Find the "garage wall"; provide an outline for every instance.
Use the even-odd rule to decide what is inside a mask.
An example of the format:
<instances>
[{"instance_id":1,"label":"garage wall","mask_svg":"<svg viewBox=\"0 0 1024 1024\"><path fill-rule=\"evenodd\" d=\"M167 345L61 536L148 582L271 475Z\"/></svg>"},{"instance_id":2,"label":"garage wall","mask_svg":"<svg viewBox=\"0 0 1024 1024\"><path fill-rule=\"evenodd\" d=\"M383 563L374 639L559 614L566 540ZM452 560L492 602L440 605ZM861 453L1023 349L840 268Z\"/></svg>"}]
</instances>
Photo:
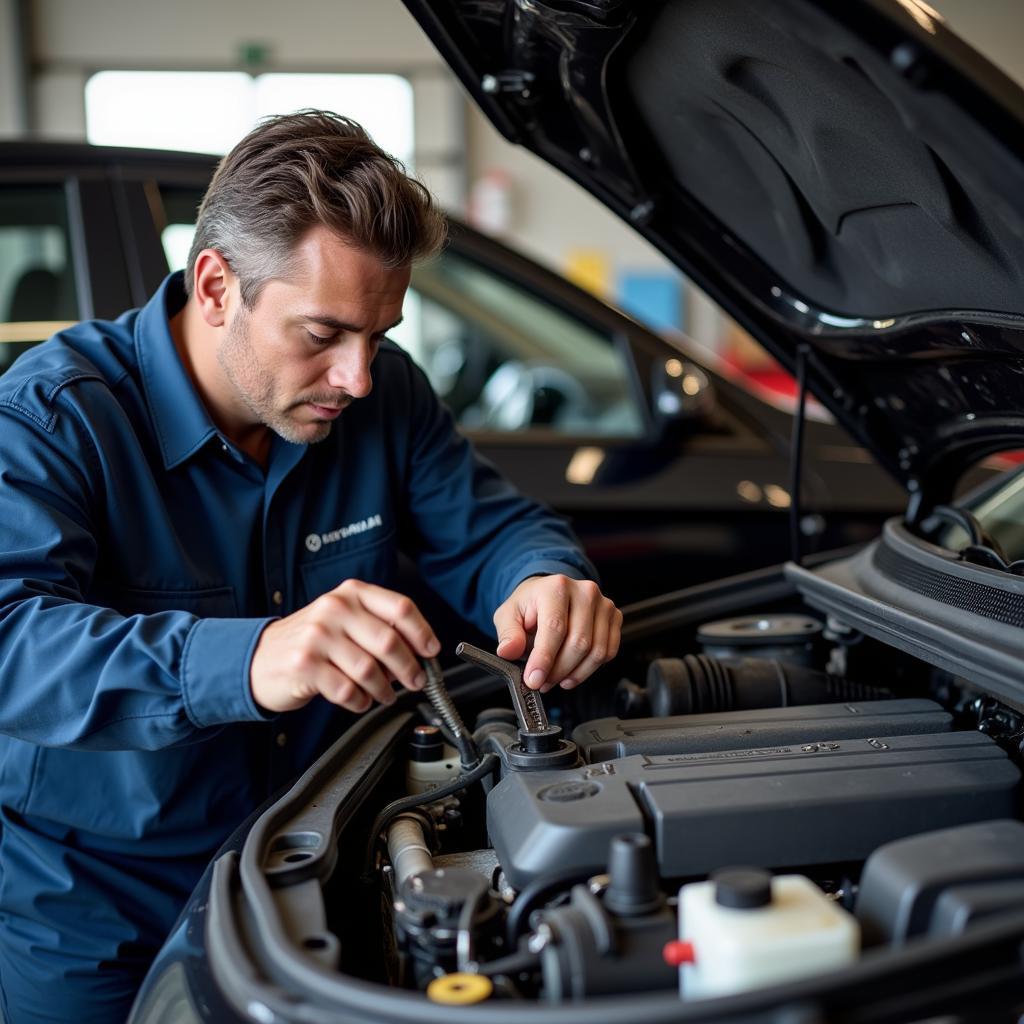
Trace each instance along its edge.
<instances>
[{"instance_id":1,"label":"garage wall","mask_svg":"<svg viewBox=\"0 0 1024 1024\"><path fill-rule=\"evenodd\" d=\"M84 84L93 72L106 69L165 69L399 72L412 81L416 97L417 137L422 143L415 157L417 169L446 204L460 209L465 197L465 105L460 91L424 36L397 0L290 0L286 3L252 2L248 0L176 0L172 5L160 0L32 0L34 129L46 137L85 137ZM195 116L215 116L215 96L210 107ZM251 60L254 51L262 56L255 64Z\"/></svg>"},{"instance_id":2,"label":"garage wall","mask_svg":"<svg viewBox=\"0 0 1024 1024\"><path fill-rule=\"evenodd\" d=\"M985 55L1005 73L1024 87L1024 4L1017 0L932 0L931 4L955 32Z\"/></svg>"},{"instance_id":3,"label":"garage wall","mask_svg":"<svg viewBox=\"0 0 1024 1024\"><path fill-rule=\"evenodd\" d=\"M267 43L276 62L307 67L334 67L342 63L353 69L438 62L428 42L397 0L350 0L270 2L247 0L177 0L173 3L134 0L35 0L36 41L40 58L47 62L90 63L101 66L130 59L136 66L163 65L172 57L178 66L224 67L237 61L240 45L256 41Z\"/></svg>"},{"instance_id":4,"label":"garage wall","mask_svg":"<svg viewBox=\"0 0 1024 1024\"><path fill-rule=\"evenodd\" d=\"M19 0L0 0L0 135L18 134L27 128L27 69L25 48L23 44L22 19L22 6Z\"/></svg>"}]
</instances>

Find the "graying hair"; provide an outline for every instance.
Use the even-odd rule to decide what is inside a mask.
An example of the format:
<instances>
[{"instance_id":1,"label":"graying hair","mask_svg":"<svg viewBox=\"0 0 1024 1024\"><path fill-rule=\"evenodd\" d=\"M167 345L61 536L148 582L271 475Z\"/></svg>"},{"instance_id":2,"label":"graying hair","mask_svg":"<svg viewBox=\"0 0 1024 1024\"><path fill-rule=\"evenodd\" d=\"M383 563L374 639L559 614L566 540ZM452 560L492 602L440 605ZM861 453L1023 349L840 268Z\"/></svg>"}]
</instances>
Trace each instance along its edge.
<instances>
[{"instance_id":1,"label":"graying hair","mask_svg":"<svg viewBox=\"0 0 1024 1024\"><path fill-rule=\"evenodd\" d=\"M185 274L185 290L191 294L197 257L204 248L219 251L239 280L243 304L251 310L268 280L290 276L294 248L302 236L315 225L325 225L358 248L368 251L389 268L403 267L437 254L448 236L445 219L426 187L406 173L402 164L375 144L359 123L329 111L305 110L269 118L260 123L221 160L201 205Z\"/></svg>"}]
</instances>

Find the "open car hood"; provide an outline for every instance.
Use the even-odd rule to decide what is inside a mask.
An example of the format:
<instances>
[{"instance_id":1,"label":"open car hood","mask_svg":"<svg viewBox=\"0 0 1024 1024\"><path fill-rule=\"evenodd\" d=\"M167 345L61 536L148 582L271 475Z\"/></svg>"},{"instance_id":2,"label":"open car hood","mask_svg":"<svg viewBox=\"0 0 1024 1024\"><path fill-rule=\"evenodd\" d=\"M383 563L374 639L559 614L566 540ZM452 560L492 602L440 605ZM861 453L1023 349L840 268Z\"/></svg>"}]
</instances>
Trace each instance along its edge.
<instances>
[{"instance_id":1,"label":"open car hood","mask_svg":"<svg viewBox=\"0 0 1024 1024\"><path fill-rule=\"evenodd\" d=\"M919 509L947 499L961 472L987 453L1024 446L1024 92L950 32L933 11L912 0L404 0L497 129L568 174L652 241L791 370L804 350L809 388L914 496Z\"/></svg>"}]
</instances>

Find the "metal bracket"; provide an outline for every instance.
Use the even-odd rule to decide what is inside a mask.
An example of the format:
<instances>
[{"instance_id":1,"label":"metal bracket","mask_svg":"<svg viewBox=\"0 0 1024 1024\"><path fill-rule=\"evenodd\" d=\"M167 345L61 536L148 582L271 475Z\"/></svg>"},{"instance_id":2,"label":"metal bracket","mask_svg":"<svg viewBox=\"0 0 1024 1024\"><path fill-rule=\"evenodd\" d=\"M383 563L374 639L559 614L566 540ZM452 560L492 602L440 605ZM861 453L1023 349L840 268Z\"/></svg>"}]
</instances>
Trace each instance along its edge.
<instances>
[{"instance_id":1,"label":"metal bracket","mask_svg":"<svg viewBox=\"0 0 1024 1024\"><path fill-rule=\"evenodd\" d=\"M484 74L481 79L480 83L482 91L490 95L505 94L517 94L524 99L530 98L535 77L532 72L516 69L510 69L501 72Z\"/></svg>"}]
</instances>

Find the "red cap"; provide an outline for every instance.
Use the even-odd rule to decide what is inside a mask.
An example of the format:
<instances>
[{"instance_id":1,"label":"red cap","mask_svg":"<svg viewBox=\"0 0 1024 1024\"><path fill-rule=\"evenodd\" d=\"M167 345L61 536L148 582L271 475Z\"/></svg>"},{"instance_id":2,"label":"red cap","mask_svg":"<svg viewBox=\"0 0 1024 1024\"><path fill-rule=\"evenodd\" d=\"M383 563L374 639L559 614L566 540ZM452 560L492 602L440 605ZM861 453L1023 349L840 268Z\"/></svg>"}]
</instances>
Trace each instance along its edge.
<instances>
[{"instance_id":1,"label":"red cap","mask_svg":"<svg viewBox=\"0 0 1024 1024\"><path fill-rule=\"evenodd\" d=\"M688 963L694 963L696 959L693 945L690 941L674 940L665 944L662 951L663 958L669 966L676 967Z\"/></svg>"}]
</instances>

